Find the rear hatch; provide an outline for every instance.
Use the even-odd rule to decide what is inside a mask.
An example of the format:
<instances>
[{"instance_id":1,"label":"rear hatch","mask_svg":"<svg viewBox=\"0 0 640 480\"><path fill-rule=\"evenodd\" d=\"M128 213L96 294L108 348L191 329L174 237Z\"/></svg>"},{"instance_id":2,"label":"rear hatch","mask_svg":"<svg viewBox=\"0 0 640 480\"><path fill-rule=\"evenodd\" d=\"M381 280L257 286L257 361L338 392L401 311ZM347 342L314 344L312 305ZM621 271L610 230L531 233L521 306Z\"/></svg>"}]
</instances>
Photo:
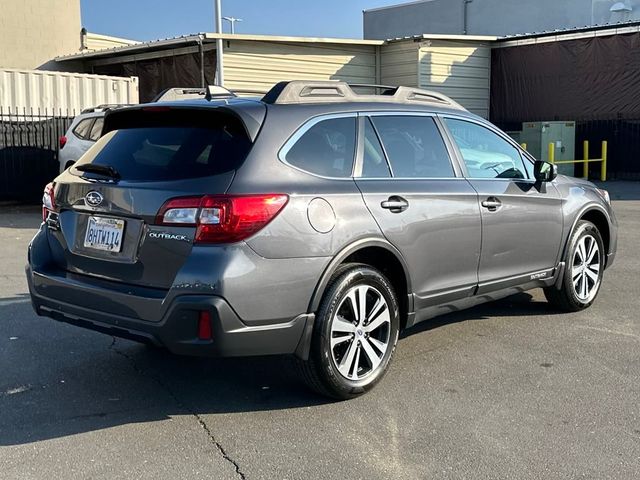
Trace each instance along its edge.
<instances>
[{"instance_id":1,"label":"rear hatch","mask_svg":"<svg viewBox=\"0 0 640 480\"><path fill-rule=\"evenodd\" d=\"M236 170L244 161L252 146L252 138L241 118L230 109L145 106L110 113L106 116L104 135L75 165L57 178L54 185L53 213L49 222L49 242L56 267L68 272L126 284L163 289L169 288L191 251L196 230L195 226L159 225L155 218L170 199L225 193L230 186Z\"/></svg>"}]
</instances>

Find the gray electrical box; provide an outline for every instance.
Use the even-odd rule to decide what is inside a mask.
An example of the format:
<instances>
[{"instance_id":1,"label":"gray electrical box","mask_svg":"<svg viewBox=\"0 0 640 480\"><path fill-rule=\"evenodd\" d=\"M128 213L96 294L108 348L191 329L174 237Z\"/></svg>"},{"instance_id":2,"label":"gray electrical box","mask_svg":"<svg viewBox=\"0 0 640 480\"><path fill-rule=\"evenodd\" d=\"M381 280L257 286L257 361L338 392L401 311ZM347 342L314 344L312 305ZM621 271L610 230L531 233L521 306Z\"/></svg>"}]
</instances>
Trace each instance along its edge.
<instances>
[{"instance_id":1,"label":"gray electrical box","mask_svg":"<svg viewBox=\"0 0 640 480\"><path fill-rule=\"evenodd\" d=\"M537 159L548 161L549 144L553 142L555 161L570 160L576 160L575 153L575 122L569 121L551 121L547 122L524 122L519 142L527 144L527 151ZM557 166L560 174L574 176L575 164L566 164Z\"/></svg>"}]
</instances>

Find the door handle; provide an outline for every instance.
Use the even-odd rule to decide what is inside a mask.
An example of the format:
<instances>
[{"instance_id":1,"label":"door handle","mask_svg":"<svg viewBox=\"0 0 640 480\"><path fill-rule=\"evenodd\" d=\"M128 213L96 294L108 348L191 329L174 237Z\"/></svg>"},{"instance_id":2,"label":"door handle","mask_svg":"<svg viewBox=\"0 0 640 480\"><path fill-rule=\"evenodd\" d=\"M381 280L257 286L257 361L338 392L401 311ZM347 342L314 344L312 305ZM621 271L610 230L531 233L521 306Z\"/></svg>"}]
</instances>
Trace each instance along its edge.
<instances>
[{"instance_id":1,"label":"door handle","mask_svg":"<svg viewBox=\"0 0 640 480\"><path fill-rule=\"evenodd\" d=\"M400 213L408 209L409 205L407 200L399 196L391 196L388 200L381 202L381 207L389 210L393 213Z\"/></svg>"},{"instance_id":2,"label":"door handle","mask_svg":"<svg viewBox=\"0 0 640 480\"><path fill-rule=\"evenodd\" d=\"M499 209L502 205L502 203L498 198L494 197L489 197L484 201L480 204L485 208L486 208L490 211L495 211Z\"/></svg>"}]
</instances>

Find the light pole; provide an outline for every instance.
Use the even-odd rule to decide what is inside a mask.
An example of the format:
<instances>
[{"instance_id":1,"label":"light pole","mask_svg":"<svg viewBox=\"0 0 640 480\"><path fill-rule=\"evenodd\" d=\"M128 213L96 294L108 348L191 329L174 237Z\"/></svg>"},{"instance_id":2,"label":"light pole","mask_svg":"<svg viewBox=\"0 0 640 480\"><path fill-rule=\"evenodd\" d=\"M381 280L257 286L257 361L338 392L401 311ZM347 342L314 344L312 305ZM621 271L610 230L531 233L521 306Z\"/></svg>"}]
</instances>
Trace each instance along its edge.
<instances>
[{"instance_id":1,"label":"light pole","mask_svg":"<svg viewBox=\"0 0 640 480\"><path fill-rule=\"evenodd\" d=\"M237 22L241 22L244 20L240 18L239 18L224 16L226 17L222 17L222 18L230 23L230 32L231 34L235 34L235 23Z\"/></svg>"},{"instance_id":2,"label":"light pole","mask_svg":"<svg viewBox=\"0 0 640 480\"><path fill-rule=\"evenodd\" d=\"M219 35L216 41L216 58L217 62L216 69L216 84L220 86L224 86L223 46L223 40ZM222 34L221 0L215 0L215 28L218 35Z\"/></svg>"}]
</instances>

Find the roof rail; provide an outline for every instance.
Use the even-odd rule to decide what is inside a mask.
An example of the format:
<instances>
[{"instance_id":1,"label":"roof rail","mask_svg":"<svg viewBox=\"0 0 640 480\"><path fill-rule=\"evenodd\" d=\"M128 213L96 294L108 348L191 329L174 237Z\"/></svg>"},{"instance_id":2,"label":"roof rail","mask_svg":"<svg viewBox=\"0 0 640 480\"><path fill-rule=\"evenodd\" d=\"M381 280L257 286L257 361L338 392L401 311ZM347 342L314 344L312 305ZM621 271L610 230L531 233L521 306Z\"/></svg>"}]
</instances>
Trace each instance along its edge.
<instances>
[{"instance_id":1,"label":"roof rail","mask_svg":"<svg viewBox=\"0 0 640 480\"><path fill-rule=\"evenodd\" d=\"M452 108L464 110L461 105L445 95L432 91L413 87L360 84L354 84L350 85L342 81L310 81L297 80L286 82L281 82L277 84L263 97L262 101L271 104L296 104L319 103L365 102L422 103L439 104ZM380 90L381 94L358 94L354 92L353 88L359 89L364 88Z\"/></svg>"},{"instance_id":2,"label":"roof rail","mask_svg":"<svg viewBox=\"0 0 640 480\"><path fill-rule=\"evenodd\" d=\"M87 108L81 110L81 114L91 113L98 112L103 112L117 108L128 106L131 104L101 104L96 106Z\"/></svg>"}]
</instances>

